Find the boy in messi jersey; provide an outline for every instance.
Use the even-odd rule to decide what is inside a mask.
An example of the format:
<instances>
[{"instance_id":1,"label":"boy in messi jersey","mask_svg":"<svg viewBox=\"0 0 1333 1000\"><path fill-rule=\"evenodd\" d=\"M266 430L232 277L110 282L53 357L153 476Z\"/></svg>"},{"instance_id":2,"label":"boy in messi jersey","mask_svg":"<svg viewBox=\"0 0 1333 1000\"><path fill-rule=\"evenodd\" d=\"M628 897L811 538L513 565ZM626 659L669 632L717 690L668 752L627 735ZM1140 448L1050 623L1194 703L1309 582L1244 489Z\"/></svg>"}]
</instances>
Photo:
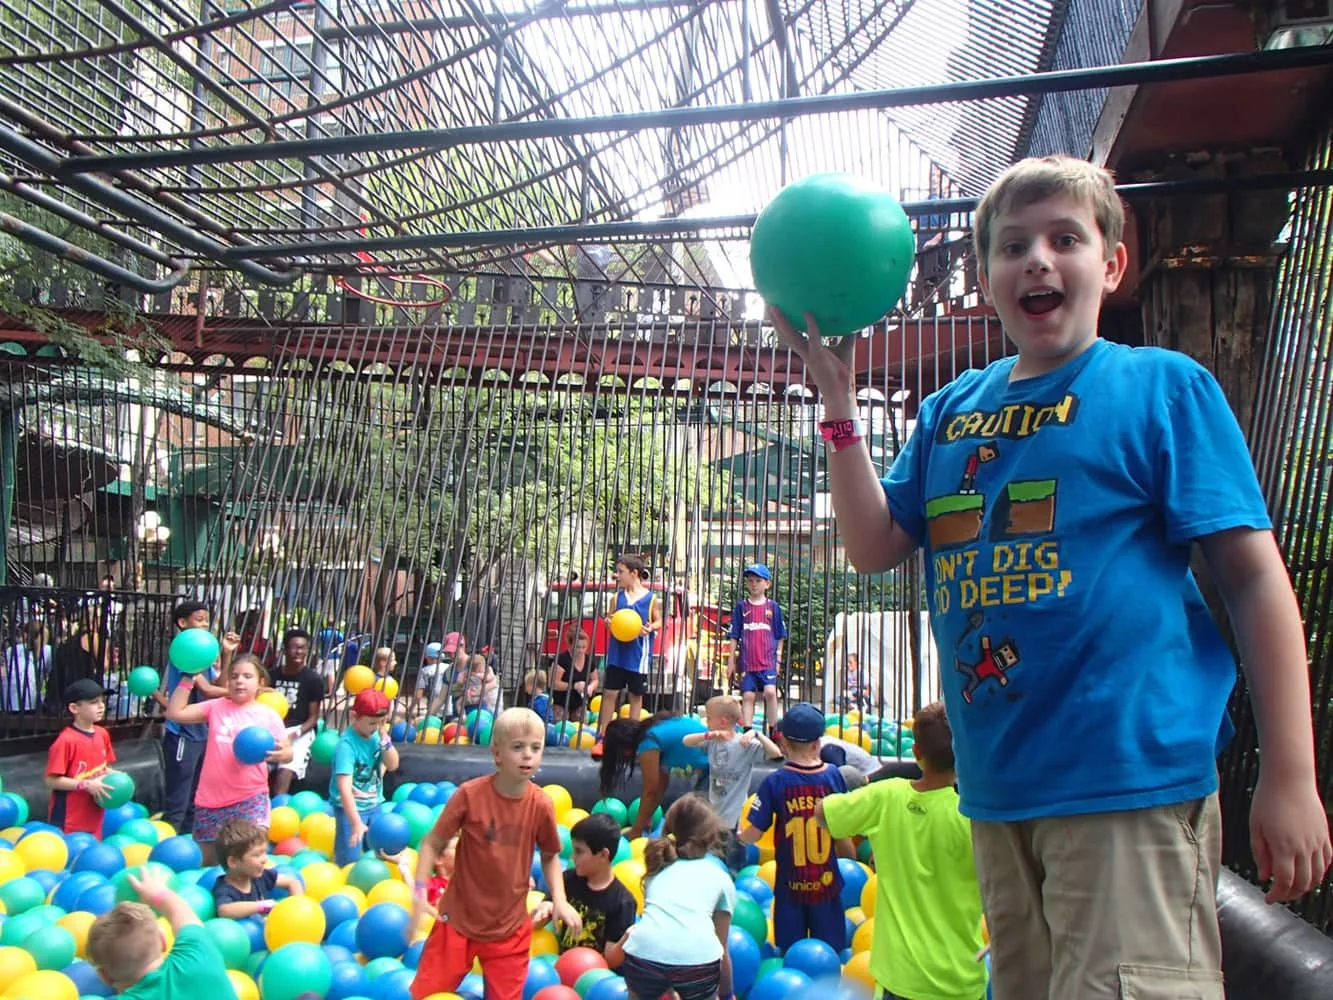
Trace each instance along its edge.
<instances>
[{"instance_id":1,"label":"boy in messi jersey","mask_svg":"<svg viewBox=\"0 0 1333 1000\"><path fill-rule=\"evenodd\" d=\"M819 742L824 730L824 716L816 706L801 702L790 709L776 728L788 752L785 765L769 774L761 784L741 835L742 842L757 843L763 832L773 826L776 864L773 912L774 942L783 952L796 941L808 936L821 939L840 952L846 945L845 918L840 899L843 882L833 848L837 845L837 856L854 857L856 852L850 839L834 839L816 817L816 806L827 795L848 791L839 768L820 759Z\"/></svg>"}]
</instances>

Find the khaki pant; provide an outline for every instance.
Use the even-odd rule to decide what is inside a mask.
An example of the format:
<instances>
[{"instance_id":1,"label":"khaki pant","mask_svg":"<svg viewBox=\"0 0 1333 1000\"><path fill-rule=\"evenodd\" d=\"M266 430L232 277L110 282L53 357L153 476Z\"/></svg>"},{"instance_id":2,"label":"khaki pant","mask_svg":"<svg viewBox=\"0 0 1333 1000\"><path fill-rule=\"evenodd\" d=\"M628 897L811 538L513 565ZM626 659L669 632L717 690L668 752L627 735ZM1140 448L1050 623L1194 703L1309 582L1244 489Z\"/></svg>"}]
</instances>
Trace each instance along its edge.
<instances>
[{"instance_id":1,"label":"khaki pant","mask_svg":"<svg viewBox=\"0 0 1333 1000\"><path fill-rule=\"evenodd\" d=\"M991 934L994 1000L1224 1000L1220 938L1215 901L1221 849L1221 813L1215 794L1206 799L1141 810L1002 823L972 822L974 851L983 904Z\"/></svg>"}]
</instances>

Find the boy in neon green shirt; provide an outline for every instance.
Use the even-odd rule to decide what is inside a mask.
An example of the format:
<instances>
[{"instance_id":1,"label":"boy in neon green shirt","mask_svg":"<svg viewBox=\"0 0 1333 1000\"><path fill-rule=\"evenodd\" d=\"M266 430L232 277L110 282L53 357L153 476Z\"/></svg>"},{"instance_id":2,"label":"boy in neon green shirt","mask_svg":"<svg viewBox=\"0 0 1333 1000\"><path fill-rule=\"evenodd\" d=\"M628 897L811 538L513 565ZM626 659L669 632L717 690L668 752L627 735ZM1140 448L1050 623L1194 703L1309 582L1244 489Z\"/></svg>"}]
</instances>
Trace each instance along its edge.
<instances>
[{"instance_id":1,"label":"boy in neon green shirt","mask_svg":"<svg viewBox=\"0 0 1333 1000\"><path fill-rule=\"evenodd\" d=\"M888 1000L979 1000L986 994L986 971L977 956L981 948L981 901L973 858L970 822L959 812L951 733L942 702L924 706L914 717L914 752L924 776L916 780L892 779L874 782L854 792L826 796L816 807L816 817L836 839L864 833L871 843L878 874L870 963L870 972Z\"/></svg>"}]
</instances>

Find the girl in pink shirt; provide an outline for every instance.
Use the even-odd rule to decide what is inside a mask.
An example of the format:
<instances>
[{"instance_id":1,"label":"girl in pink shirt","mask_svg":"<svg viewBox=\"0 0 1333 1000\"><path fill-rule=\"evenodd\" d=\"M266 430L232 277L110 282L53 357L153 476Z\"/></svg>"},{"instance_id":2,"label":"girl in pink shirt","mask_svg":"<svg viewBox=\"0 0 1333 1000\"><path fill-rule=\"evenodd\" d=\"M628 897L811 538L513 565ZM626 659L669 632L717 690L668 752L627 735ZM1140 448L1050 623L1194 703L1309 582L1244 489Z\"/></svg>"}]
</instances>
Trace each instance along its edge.
<instances>
[{"instance_id":1,"label":"girl in pink shirt","mask_svg":"<svg viewBox=\"0 0 1333 1000\"><path fill-rule=\"evenodd\" d=\"M241 655L231 664L226 697L190 704L189 699L196 677L186 675L173 693L165 714L168 720L184 724L207 724L208 742L196 792L193 835L203 851L205 867L214 863L213 842L219 829L231 819L245 819L265 828L269 826L268 764L290 762L292 754L282 719L270 708L255 700L261 684L267 681L263 667L253 655ZM233 743L238 733L251 725L266 729L274 736L275 746L262 763L244 764L233 753Z\"/></svg>"}]
</instances>

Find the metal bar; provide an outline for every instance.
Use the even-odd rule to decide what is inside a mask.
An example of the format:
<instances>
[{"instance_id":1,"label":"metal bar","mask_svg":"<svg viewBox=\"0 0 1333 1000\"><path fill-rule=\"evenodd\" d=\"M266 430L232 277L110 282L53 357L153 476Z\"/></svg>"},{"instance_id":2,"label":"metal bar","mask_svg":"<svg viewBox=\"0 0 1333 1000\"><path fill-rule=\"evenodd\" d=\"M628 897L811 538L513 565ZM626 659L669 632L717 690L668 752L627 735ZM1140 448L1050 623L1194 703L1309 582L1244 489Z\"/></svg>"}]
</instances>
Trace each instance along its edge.
<instances>
[{"instance_id":1,"label":"metal bar","mask_svg":"<svg viewBox=\"0 0 1333 1000\"><path fill-rule=\"evenodd\" d=\"M174 288L188 275L189 263L180 262L165 278L156 281L146 278L6 213L0 211L0 228L21 241L100 275L118 284L122 284L147 294L160 294Z\"/></svg>"},{"instance_id":2,"label":"metal bar","mask_svg":"<svg viewBox=\"0 0 1333 1000\"><path fill-rule=\"evenodd\" d=\"M161 250L133 236L112 228L105 223L73 207L0 172L0 190L5 190L44 210L91 231L104 238L164 266L171 268L184 267L188 269L189 264L172 258Z\"/></svg>"},{"instance_id":3,"label":"metal bar","mask_svg":"<svg viewBox=\"0 0 1333 1000\"><path fill-rule=\"evenodd\" d=\"M421 234L392 237L321 240L227 249L220 258L231 262L247 258L297 257L365 251L370 252L523 244L558 243L574 240L607 240L682 235L722 229L748 229L754 224L756 214L719 217L622 222L507 229L475 232ZM1119 185L1116 191L1126 200L1226 193L1235 190L1262 190L1333 186L1333 168L1237 177L1139 183ZM902 208L910 218L974 211L978 198L950 198L902 203Z\"/></svg>"},{"instance_id":4,"label":"metal bar","mask_svg":"<svg viewBox=\"0 0 1333 1000\"><path fill-rule=\"evenodd\" d=\"M104 172L209 163L244 162L413 148L443 149L466 145L691 126L790 118L867 109L883 109L983 100L1121 86L1154 84L1333 66L1333 45L1196 57L1112 66L1104 66L848 94L833 94L707 107L668 108L651 111L578 118L515 121L498 124L332 137L316 140L295 140L149 152L69 157L63 164L64 173Z\"/></svg>"},{"instance_id":5,"label":"metal bar","mask_svg":"<svg viewBox=\"0 0 1333 1000\"><path fill-rule=\"evenodd\" d=\"M95 201L139 221L181 244L213 259L226 259L227 247L184 226L155 207L96 179L76 174L65 181L68 185ZM41 172L56 176L60 172L61 159L7 126L0 124L0 148ZM302 273L299 269L277 272L240 257L234 262L237 270L255 280L272 285L286 285L296 280Z\"/></svg>"}]
</instances>

